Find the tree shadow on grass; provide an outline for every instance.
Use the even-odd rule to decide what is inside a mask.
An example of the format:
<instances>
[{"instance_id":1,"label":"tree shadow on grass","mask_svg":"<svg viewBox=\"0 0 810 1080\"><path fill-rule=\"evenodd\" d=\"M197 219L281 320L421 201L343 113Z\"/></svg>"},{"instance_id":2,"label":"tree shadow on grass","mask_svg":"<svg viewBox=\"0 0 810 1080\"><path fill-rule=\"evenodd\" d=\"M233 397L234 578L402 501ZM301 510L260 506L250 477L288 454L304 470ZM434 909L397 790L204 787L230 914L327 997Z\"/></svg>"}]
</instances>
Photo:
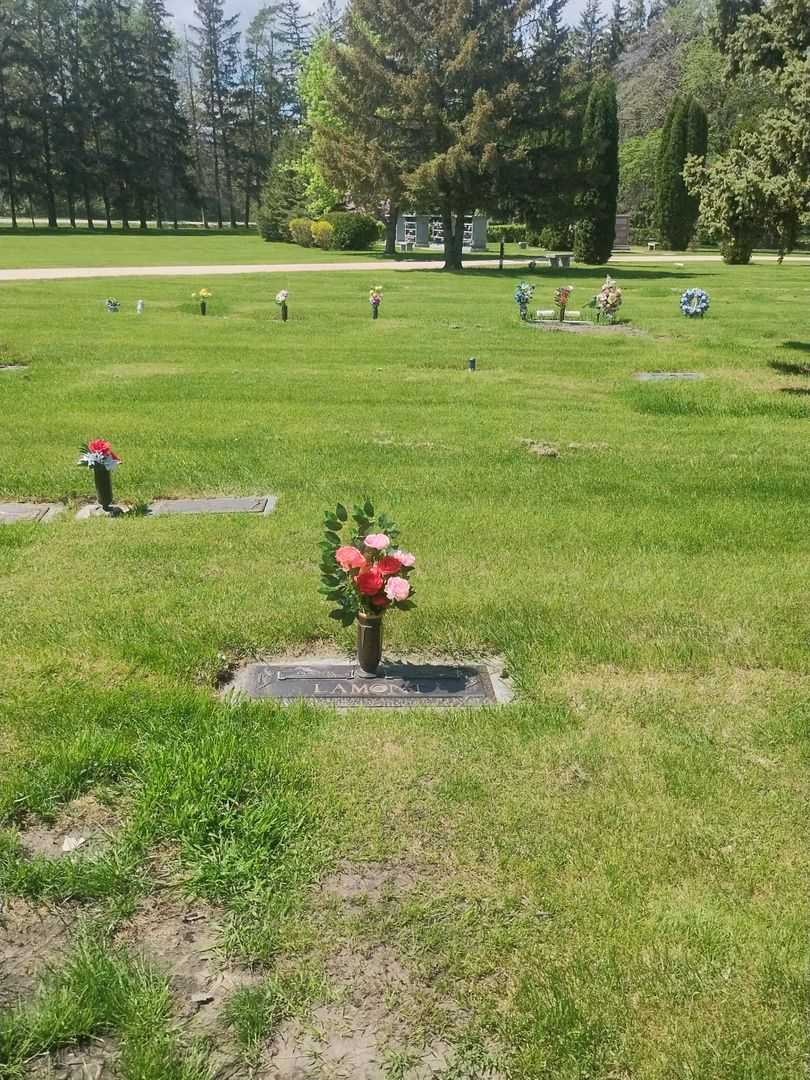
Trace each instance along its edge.
<instances>
[{"instance_id":1,"label":"tree shadow on grass","mask_svg":"<svg viewBox=\"0 0 810 1080\"><path fill-rule=\"evenodd\" d=\"M810 387L783 387L779 389L781 393L796 396L810 396Z\"/></svg>"},{"instance_id":2,"label":"tree shadow on grass","mask_svg":"<svg viewBox=\"0 0 810 1080\"><path fill-rule=\"evenodd\" d=\"M769 361L769 366L780 373L786 375L810 375L810 365L788 363L775 360Z\"/></svg>"},{"instance_id":3,"label":"tree shadow on grass","mask_svg":"<svg viewBox=\"0 0 810 1080\"><path fill-rule=\"evenodd\" d=\"M508 266L502 270L489 266L480 268L472 262L465 265L465 271L442 271L451 274L465 273L474 269L476 278L486 277L496 279L520 281L526 278L542 278L557 282L562 278L569 282L576 284L577 280L600 278L609 273L611 277L615 277L619 282L638 279L649 282L656 279L677 280L694 280L696 274L681 270L664 270L658 267L625 269L614 266L572 267L565 269L553 269L547 266L539 265L532 271L526 265L518 267Z\"/></svg>"},{"instance_id":4,"label":"tree shadow on grass","mask_svg":"<svg viewBox=\"0 0 810 1080\"><path fill-rule=\"evenodd\" d=\"M810 343L791 340L783 342L783 347L797 351L810 352Z\"/></svg>"}]
</instances>

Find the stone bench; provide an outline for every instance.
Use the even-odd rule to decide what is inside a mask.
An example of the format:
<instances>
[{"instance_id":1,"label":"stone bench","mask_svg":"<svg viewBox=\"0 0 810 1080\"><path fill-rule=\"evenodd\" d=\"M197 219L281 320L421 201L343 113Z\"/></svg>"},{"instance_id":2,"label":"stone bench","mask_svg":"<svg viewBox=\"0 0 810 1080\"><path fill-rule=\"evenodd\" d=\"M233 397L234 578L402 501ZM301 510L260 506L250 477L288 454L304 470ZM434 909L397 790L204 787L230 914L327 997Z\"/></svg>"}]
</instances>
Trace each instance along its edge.
<instances>
[{"instance_id":1,"label":"stone bench","mask_svg":"<svg viewBox=\"0 0 810 1080\"><path fill-rule=\"evenodd\" d=\"M647 247L648 251L655 251L657 247L657 242L653 240L647 240Z\"/></svg>"},{"instance_id":2,"label":"stone bench","mask_svg":"<svg viewBox=\"0 0 810 1080\"><path fill-rule=\"evenodd\" d=\"M550 268L555 269L567 269L571 266L572 253L556 252L558 253L547 253L546 257L549 262Z\"/></svg>"}]
</instances>

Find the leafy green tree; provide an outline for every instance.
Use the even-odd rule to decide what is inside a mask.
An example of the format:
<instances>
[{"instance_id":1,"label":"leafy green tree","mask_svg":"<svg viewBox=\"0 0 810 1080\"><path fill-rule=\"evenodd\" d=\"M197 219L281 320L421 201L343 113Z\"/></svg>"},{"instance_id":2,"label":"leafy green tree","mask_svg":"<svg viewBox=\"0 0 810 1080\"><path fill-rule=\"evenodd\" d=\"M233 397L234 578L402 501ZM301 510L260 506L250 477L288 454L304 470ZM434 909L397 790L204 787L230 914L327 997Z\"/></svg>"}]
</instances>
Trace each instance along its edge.
<instances>
[{"instance_id":1,"label":"leafy green tree","mask_svg":"<svg viewBox=\"0 0 810 1080\"><path fill-rule=\"evenodd\" d=\"M606 262L610 256L614 238L619 173L618 164L618 123L615 81L603 76L594 85L589 96L582 131L583 153L581 171L587 179L587 188L578 198L578 217L575 229L574 256L581 262L597 264Z\"/></svg>"},{"instance_id":2,"label":"leafy green tree","mask_svg":"<svg viewBox=\"0 0 810 1080\"><path fill-rule=\"evenodd\" d=\"M705 166L696 158L689 158L684 175L690 191L700 198L701 217L720 240L726 261L748 261L756 237L766 231L776 235L780 256L794 245L800 218L810 203L810 128L807 91L810 84L810 0L774 0L766 6L743 15L731 24L732 30L726 41L728 60L726 80L742 75L754 76L764 85L769 97L768 106L759 114L755 130L741 132L731 149Z\"/></svg>"}]
</instances>

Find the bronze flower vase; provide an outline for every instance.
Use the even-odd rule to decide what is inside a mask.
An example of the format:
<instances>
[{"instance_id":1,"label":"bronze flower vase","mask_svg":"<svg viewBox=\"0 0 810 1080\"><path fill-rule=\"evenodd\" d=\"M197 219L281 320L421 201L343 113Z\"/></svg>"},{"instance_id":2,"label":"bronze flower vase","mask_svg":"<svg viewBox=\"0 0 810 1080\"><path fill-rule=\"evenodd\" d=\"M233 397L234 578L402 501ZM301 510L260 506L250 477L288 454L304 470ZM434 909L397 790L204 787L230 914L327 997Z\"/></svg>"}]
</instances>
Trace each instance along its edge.
<instances>
[{"instance_id":1,"label":"bronze flower vase","mask_svg":"<svg viewBox=\"0 0 810 1080\"><path fill-rule=\"evenodd\" d=\"M560 305L559 321L562 322L565 320L565 309L566 311L565 305Z\"/></svg>"},{"instance_id":2,"label":"bronze flower vase","mask_svg":"<svg viewBox=\"0 0 810 1080\"><path fill-rule=\"evenodd\" d=\"M100 507L106 512L110 512L112 508L113 498L111 475L110 471L102 464L93 465L93 470L97 501Z\"/></svg>"},{"instance_id":3,"label":"bronze flower vase","mask_svg":"<svg viewBox=\"0 0 810 1080\"><path fill-rule=\"evenodd\" d=\"M288 307L285 301L280 305L281 311L281 320L284 322L288 321Z\"/></svg>"},{"instance_id":4,"label":"bronze flower vase","mask_svg":"<svg viewBox=\"0 0 810 1080\"><path fill-rule=\"evenodd\" d=\"M200 314L205 317L207 310L207 304L205 300L200 300Z\"/></svg>"},{"instance_id":5,"label":"bronze flower vase","mask_svg":"<svg viewBox=\"0 0 810 1080\"><path fill-rule=\"evenodd\" d=\"M382 614L371 614L359 611L357 618L357 661L363 673L367 676L374 676L378 671L382 656Z\"/></svg>"},{"instance_id":6,"label":"bronze flower vase","mask_svg":"<svg viewBox=\"0 0 810 1080\"><path fill-rule=\"evenodd\" d=\"M378 311L379 305L376 304L372 304L372 319L375 320L378 318Z\"/></svg>"}]
</instances>

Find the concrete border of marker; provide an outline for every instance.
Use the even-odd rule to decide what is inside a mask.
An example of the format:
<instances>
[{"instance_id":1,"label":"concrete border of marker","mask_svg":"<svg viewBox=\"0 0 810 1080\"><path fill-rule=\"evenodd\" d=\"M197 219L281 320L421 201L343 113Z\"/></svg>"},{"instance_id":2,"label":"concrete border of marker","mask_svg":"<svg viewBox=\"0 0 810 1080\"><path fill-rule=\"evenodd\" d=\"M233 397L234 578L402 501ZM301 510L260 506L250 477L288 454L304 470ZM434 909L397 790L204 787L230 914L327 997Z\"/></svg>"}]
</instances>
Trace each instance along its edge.
<instances>
[{"instance_id":1,"label":"concrete border of marker","mask_svg":"<svg viewBox=\"0 0 810 1080\"><path fill-rule=\"evenodd\" d=\"M256 496L230 496L156 500L148 505L145 517L169 516L176 514L223 514L248 513L258 516L267 516L277 508L278 496L270 495ZM8 524L31 523L48 524L67 509L65 503L25 502L0 502L0 525ZM91 503L79 508L74 515L74 520L79 521L101 518L116 518L131 514L132 507L125 505L115 506L115 513L105 513L97 504Z\"/></svg>"},{"instance_id":2,"label":"concrete border of marker","mask_svg":"<svg viewBox=\"0 0 810 1080\"><path fill-rule=\"evenodd\" d=\"M394 710L425 708L436 710L494 707L510 704L515 698L515 691L503 659L498 657L457 660L415 656L387 657L382 662L380 676L361 680L370 692L364 701L350 694L343 700L325 699L304 695L289 699L260 691L262 672L288 669L292 672L306 669L316 681L320 672L326 673L336 668L357 666L352 656L336 654L329 656L322 655L278 658L268 657L245 665L227 674L220 686L220 697L232 706L246 700L257 700L283 706L296 702L316 705L320 708L335 708L341 710L353 708L384 708ZM452 703L444 696L432 698L414 693L405 701L392 689L396 703L385 701L385 694L375 694L374 687L384 682L386 670L393 674L405 665L420 669L422 679L440 678L442 672L450 668L475 669L482 673L491 690L491 695L483 695L485 700L466 700L462 694Z\"/></svg>"}]
</instances>

